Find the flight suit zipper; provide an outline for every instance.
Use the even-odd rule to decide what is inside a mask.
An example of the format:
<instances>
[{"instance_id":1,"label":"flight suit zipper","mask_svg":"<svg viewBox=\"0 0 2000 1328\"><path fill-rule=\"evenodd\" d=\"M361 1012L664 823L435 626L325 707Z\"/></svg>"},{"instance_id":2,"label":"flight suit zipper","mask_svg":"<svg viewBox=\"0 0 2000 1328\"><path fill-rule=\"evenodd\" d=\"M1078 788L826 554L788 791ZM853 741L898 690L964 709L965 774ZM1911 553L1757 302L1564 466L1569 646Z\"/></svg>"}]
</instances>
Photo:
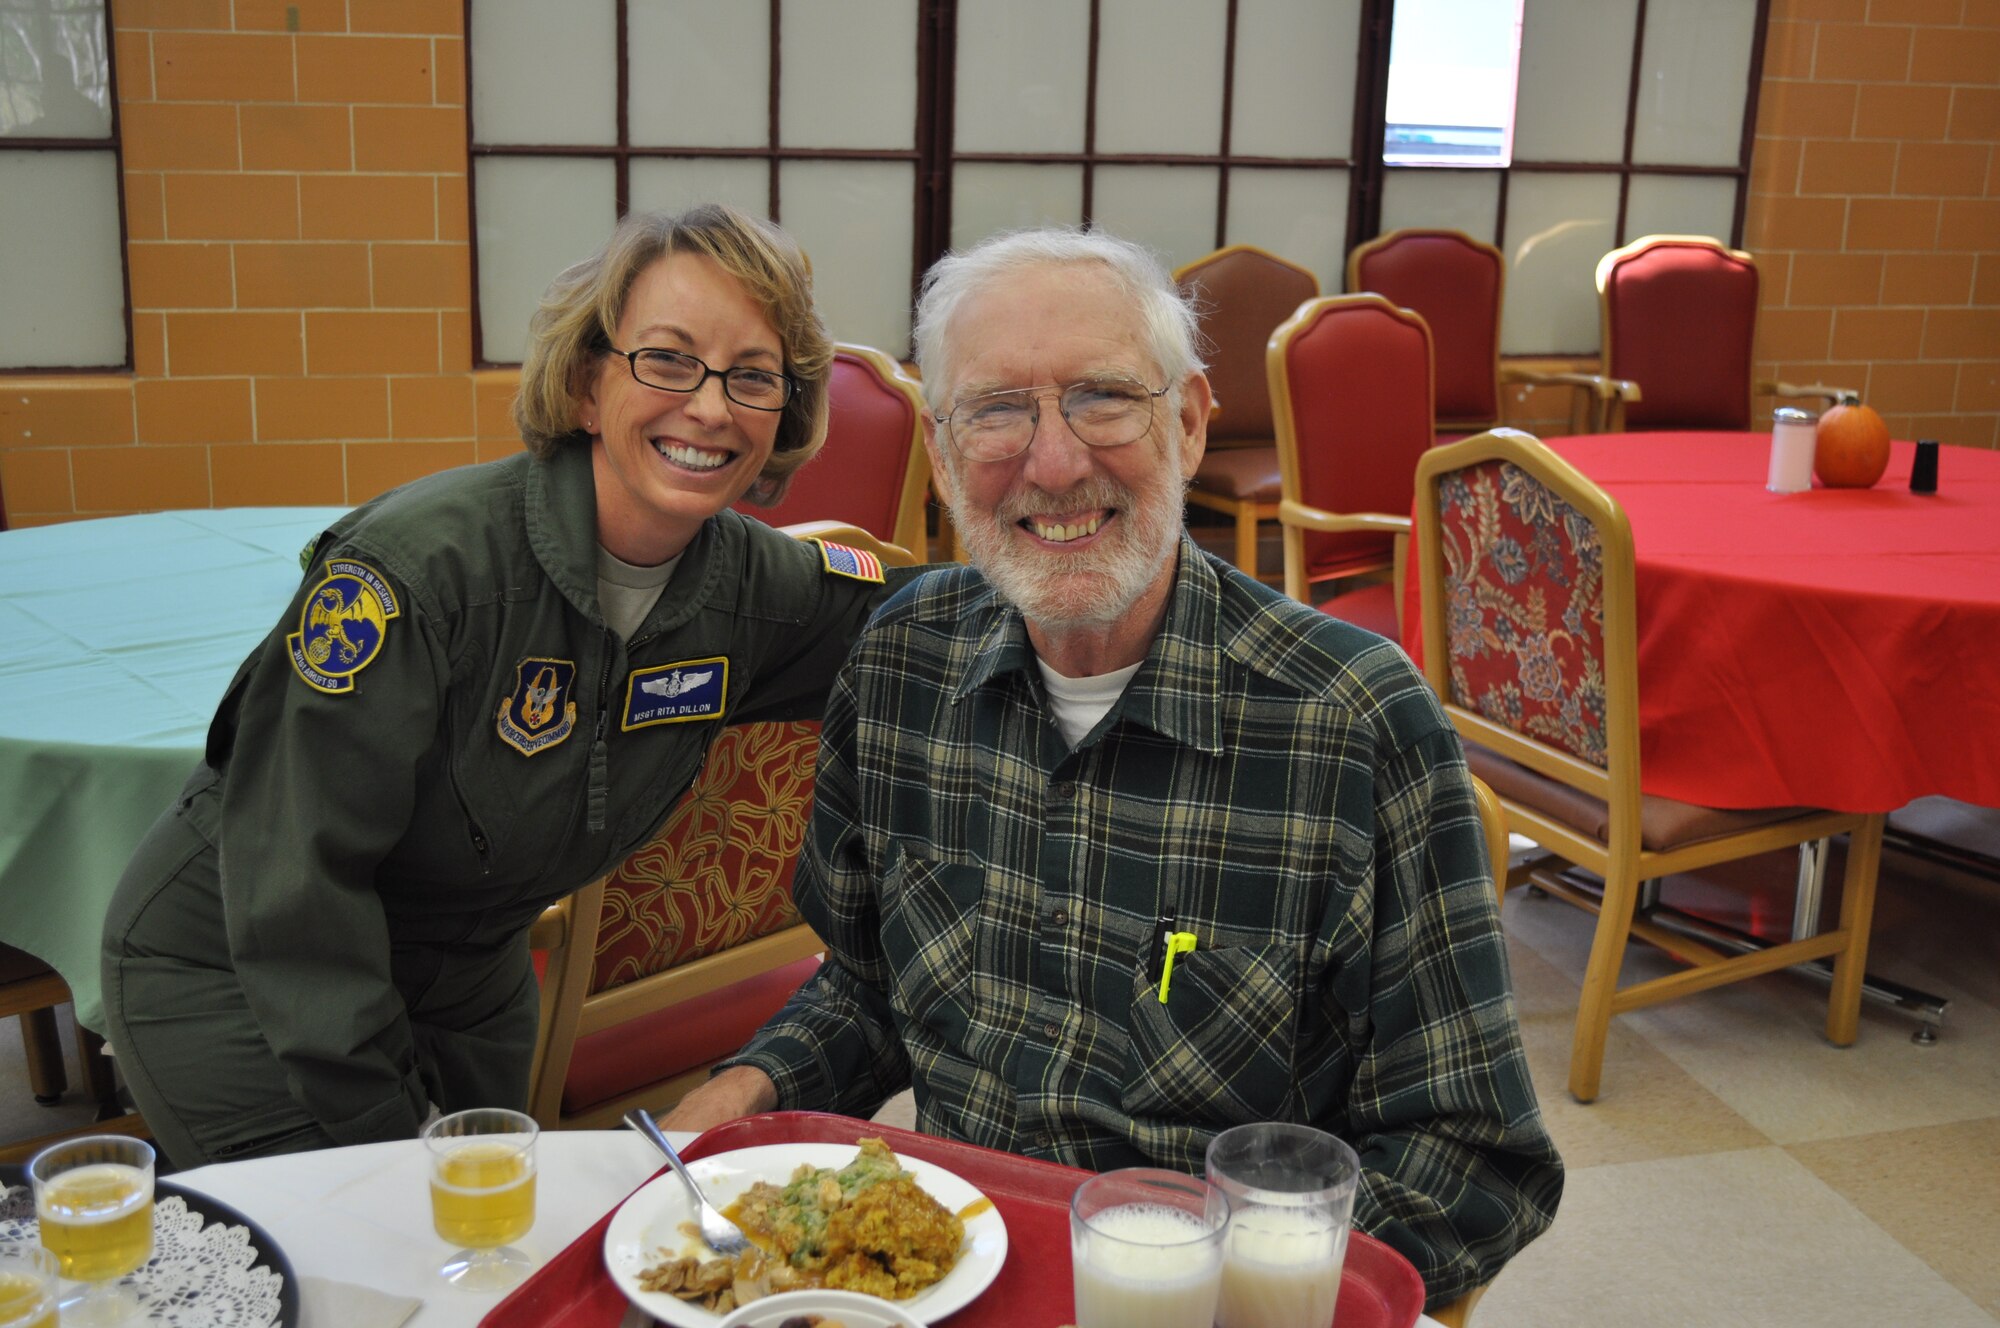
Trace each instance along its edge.
<instances>
[{"instance_id":1,"label":"flight suit zipper","mask_svg":"<svg viewBox=\"0 0 2000 1328\"><path fill-rule=\"evenodd\" d=\"M455 761L446 760L449 782L467 826L469 840L478 861L481 876L489 875L491 870L488 839L474 816L471 805L460 782Z\"/></svg>"},{"instance_id":2,"label":"flight suit zipper","mask_svg":"<svg viewBox=\"0 0 2000 1328\"><path fill-rule=\"evenodd\" d=\"M609 690L612 668L612 654L616 644L607 628L603 634L603 660L598 691L598 713L589 760L586 827L589 833L600 833L606 828L608 801L608 749L606 741L610 708Z\"/></svg>"}]
</instances>

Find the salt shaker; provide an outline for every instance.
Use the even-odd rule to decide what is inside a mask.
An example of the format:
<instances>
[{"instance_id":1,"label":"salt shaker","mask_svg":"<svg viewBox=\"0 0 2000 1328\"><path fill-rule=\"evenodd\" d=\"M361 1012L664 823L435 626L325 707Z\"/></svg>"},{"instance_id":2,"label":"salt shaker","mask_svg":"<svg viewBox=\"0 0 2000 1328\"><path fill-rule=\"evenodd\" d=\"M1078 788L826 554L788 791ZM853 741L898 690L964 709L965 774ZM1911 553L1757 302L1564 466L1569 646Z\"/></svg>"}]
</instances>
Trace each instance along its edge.
<instances>
[{"instance_id":1,"label":"salt shaker","mask_svg":"<svg viewBox=\"0 0 2000 1328\"><path fill-rule=\"evenodd\" d=\"M1816 413L1793 407L1781 407L1773 412L1772 443L1766 489L1779 493L1796 493L1810 489L1815 452L1818 417Z\"/></svg>"}]
</instances>

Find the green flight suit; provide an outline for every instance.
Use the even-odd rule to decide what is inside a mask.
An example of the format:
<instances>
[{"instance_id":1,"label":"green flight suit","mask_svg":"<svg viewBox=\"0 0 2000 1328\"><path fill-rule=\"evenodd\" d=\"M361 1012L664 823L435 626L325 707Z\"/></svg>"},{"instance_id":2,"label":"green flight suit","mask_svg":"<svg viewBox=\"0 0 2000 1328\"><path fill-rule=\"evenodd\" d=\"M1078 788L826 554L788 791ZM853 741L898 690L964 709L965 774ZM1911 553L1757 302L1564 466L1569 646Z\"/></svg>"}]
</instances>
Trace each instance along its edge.
<instances>
[{"instance_id":1,"label":"green flight suit","mask_svg":"<svg viewBox=\"0 0 2000 1328\"><path fill-rule=\"evenodd\" d=\"M128 865L107 917L103 984L112 1044L140 1108L174 1164L415 1136L430 1107L524 1106L538 1012L526 930L544 906L604 873L654 834L695 775L722 723L818 716L839 663L885 587L829 570L819 550L726 510L705 524L629 645L605 625L597 605L595 501L589 450L575 447L542 462L525 455L427 477L360 507L319 538L292 607L232 680L209 732L205 759Z\"/></svg>"}]
</instances>

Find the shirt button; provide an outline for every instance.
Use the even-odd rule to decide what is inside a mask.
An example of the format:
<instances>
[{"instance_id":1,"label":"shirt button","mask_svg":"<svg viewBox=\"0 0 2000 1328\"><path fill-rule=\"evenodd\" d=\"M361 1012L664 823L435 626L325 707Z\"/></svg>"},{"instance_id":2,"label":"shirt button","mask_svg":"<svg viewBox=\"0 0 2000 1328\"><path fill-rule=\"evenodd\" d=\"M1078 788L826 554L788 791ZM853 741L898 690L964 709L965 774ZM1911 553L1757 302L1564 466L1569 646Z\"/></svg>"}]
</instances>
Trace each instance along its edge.
<instances>
[{"instance_id":1,"label":"shirt button","mask_svg":"<svg viewBox=\"0 0 2000 1328\"><path fill-rule=\"evenodd\" d=\"M1056 909L1051 916L1051 921L1058 926L1065 925L1068 920L1068 915L1065 909Z\"/></svg>"},{"instance_id":2,"label":"shirt button","mask_svg":"<svg viewBox=\"0 0 2000 1328\"><path fill-rule=\"evenodd\" d=\"M1076 789L1073 783L1064 782L1052 785L1050 791L1050 802L1059 803L1066 802L1072 798Z\"/></svg>"},{"instance_id":3,"label":"shirt button","mask_svg":"<svg viewBox=\"0 0 2000 1328\"><path fill-rule=\"evenodd\" d=\"M1045 1035L1051 1039L1059 1038L1060 1032L1060 1026L1056 1023L1052 1021L1045 1023L1044 1028Z\"/></svg>"},{"instance_id":4,"label":"shirt button","mask_svg":"<svg viewBox=\"0 0 2000 1328\"><path fill-rule=\"evenodd\" d=\"M1034 1138L1035 1147L1039 1149L1046 1150L1050 1148L1052 1141L1050 1135L1046 1133L1037 1133Z\"/></svg>"}]
</instances>

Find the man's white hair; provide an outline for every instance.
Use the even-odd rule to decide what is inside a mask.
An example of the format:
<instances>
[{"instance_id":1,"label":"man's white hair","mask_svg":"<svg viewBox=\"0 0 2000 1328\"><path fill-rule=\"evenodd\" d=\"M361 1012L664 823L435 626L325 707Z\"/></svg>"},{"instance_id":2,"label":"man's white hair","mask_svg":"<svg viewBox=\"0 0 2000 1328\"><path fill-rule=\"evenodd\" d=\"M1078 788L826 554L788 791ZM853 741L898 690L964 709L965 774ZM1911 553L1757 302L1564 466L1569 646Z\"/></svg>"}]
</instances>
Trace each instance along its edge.
<instances>
[{"instance_id":1,"label":"man's white hair","mask_svg":"<svg viewBox=\"0 0 2000 1328\"><path fill-rule=\"evenodd\" d=\"M1137 306L1146 329L1151 354L1172 390L1168 403L1177 409L1180 385L1187 375L1204 367L1197 350L1196 312L1158 258L1144 247L1102 232L1067 228L1040 228L996 234L963 252L945 255L925 275L917 304L913 341L927 401L934 413L947 411L950 393L948 331L956 311L969 296L1011 273L1046 265L1099 265Z\"/></svg>"}]
</instances>

